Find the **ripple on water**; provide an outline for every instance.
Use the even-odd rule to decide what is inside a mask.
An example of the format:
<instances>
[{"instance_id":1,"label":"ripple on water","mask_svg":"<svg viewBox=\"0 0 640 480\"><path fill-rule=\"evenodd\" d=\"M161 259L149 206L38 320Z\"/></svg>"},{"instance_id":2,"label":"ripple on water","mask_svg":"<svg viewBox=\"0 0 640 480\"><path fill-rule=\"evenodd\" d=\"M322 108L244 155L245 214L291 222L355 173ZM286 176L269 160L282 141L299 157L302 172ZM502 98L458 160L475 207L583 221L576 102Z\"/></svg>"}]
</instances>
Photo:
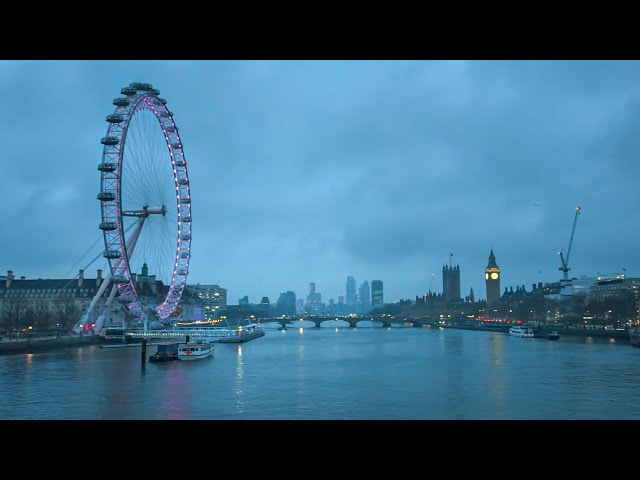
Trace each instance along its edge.
<instances>
[{"instance_id":1,"label":"ripple on water","mask_svg":"<svg viewBox=\"0 0 640 480\"><path fill-rule=\"evenodd\" d=\"M549 341L538 339L520 339L497 333L454 330L361 327L357 328L290 328L285 331L269 330L265 336L242 345L217 344L215 357L196 362L173 362L141 366L139 348L103 349L92 347L39 354L0 356L0 419L565 419L639 419L640 415L630 407L640 400L637 366L640 360L640 349L603 342Z\"/></svg>"}]
</instances>

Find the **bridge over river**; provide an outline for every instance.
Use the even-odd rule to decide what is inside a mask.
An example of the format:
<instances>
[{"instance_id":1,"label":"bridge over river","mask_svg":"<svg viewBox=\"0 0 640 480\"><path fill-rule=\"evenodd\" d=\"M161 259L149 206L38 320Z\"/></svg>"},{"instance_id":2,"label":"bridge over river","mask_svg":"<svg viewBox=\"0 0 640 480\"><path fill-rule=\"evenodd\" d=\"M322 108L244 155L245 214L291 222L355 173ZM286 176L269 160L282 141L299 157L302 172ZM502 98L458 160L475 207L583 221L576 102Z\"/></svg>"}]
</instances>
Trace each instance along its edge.
<instances>
[{"instance_id":1,"label":"bridge over river","mask_svg":"<svg viewBox=\"0 0 640 480\"><path fill-rule=\"evenodd\" d=\"M344 321L349 323L349 328L356 328L359 322L372 322L374 328L390 328L392 325L404 327L430 327L436 325L434 321L415 318L410 319L394 317L384 317L346 316L305 316L303 317L285 317L261 318L260 322L264 324L274 322L280 324L281 328L294 327L297 322L304 321L309 321L314 323L316 328L320 328L322 324L339 321Z\"/></svg>"}]
</instances>

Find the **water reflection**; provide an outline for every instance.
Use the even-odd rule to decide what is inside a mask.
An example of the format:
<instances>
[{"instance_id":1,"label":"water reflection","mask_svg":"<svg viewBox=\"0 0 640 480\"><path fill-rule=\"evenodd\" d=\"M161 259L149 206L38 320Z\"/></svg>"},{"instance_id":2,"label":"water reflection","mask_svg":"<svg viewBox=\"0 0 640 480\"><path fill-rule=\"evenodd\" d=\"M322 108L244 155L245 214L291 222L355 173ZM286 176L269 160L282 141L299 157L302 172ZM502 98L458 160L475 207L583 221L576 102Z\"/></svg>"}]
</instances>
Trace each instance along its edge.
<instances>
[{"instance_id":1,"label":"water reflection","mask_svg":"<svg viewBox=\"0 0 640 480\"><path fill-rule=\"evenodd\" d=\"M491 334L491 338L489 340L489 351L491 363L495 365L501 365L503 362L503 342L505 337L503 335L495 334Z\"/></svg>"},{"instance_id":2,"label":"water reflection","mask_svg":"<svg viewBox=\"0 0 640 480\"><path fill-rule=\"evenodd\" d=\"M314 381L314 376L309 370L308 366L311 359L311 354L313 349L310 348L310 352L309 359L305 358L305 344L300 343L296 348L297 355L294 363L297 367L297 374L295 383L293 384L296 394L294 403L296 410L296 416L306 418L309 414L309 409L312 408L315 398L311 395L310 391ZM305 340L314 336L312 332L300 338ZM315 376L316 381L324 376ZM338 338L334 336L332 338Z\"/></svg>"},{"instance_id":3,"label":"water reflection","mask_svg":"<svg viewBox=\"0 0 640 480\"><path fill-rule=\"evenodd\" d=\"M242 345L238 343L237 348L237 356L236 377L235 400L235 414L243 414L245 407L244 379L244 362L242 356Z\"/></svg>"},{"instance_id":4,"label":"water reflection","mask_svg":"<svg viewBox=\"0 0 640 480\"><path fill-rule=\"evenodd\" d=\"M110 349L106 352L100 352L103 356L94 351L92 356L89 351L79 354L79 361L76 365L79 369L78 374L81 382L86 382L96 376L104 377L105 382L99 384L102 388L93 392L95 396L93 407L95 409L97 418L110 419L126 419L135 416L137 396L134 392L135 387L140 385L140 373L139 366L141 351L136 347ZM85 367L86 357L93 357L95 354L105 360L96 367Z\"/></svg>"},{"instance_id":5,"label":"water reflection","mask_svg":"<svg viewBox=\"0 0 640 480\"><path fill-rule=\"evenodd\" d=\"M505 373L503 370L492 370L489 376L489 383L488 381L490 396L486 399L489 411L494 413L489 416L495 419L501 419L508 418L508 409L509 387Z\"/></svg>"},{"instance_id":6,"label":"water reflection","mask_svg":"<svg viewBox=\"0 0 640 480\"><path fill-rule=\"evenodd\" d=\"M462 335L457 332L444 338L443 350L444 354L452 360L446 364L446 407L448 412L448 417L454 419L464 419L468 413L469 398L467 380L469 366L463 357L464 349L464 343Z\"/></svg>"},{"instance_id":7,"label":"water reflection","mask_svg":"<svg viewBox=\"0 0 640 480\"><path fill-rule=\"evenodd\" d=\"M463 351L463 341L462 336L455 335L453 336L447 336L445 339L445 349L446 353L451 354L458 355L462 355Z\"/></svg>"},{"instance_id":8,"label":"water reflection","mask_svg":"<svg viewBox=\"0 0 640 480\"><path fill-rule=\"evenodd\" d=\"M371 328L380 328L384 325L383 324L382 322L377 320L373 321L371 320L361 320L356 323L357 328L358 327Z\"/></svg>"},{"instance_id":9,"label":"water reflection","mask_svg":"<svg viewBox=\"0 0 640 480\"><path fill-rule=\"evenodd\" d=\"M162 391L157 392L156 398L163 399L162 406L162 411L166 411L166 418L170 420L182 420L191 419L189 411L185 408L192 396L191 383L184 377L188 374L184 367L189 367L178 363L171 365L167 364L163 365L159 364L156 366L169 368L166 378L166 385L161 385Z\"/></svg>"},{"instance_id":10,"label":"water reflection","mask_svg":"<svg viewBox=\"0 0 640 480\"><path fill-rule=\"evenodd\" d=\"M347 321L339 319L335 319L333 320L325 320L320 323L319 327L322 328L330 328L334 326L340 327L343 328L349 328L351 324ZM315 323L312 322L312 327L315 327Z\"/></svg>"}]
</instances>

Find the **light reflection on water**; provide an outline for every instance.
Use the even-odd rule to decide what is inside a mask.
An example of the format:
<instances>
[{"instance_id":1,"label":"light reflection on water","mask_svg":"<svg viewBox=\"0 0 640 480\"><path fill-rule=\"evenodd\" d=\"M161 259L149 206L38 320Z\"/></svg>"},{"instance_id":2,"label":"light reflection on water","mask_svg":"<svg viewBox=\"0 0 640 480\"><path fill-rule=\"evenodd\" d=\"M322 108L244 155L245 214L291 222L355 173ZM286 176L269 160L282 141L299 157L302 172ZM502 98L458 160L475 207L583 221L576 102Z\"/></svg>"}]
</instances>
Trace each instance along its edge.
<instances>
[{"instance_id":1,"label":"light reflection on water","mask_svg":"<svg viewBox=\"0 0 640 480\"><path fill-rule=\"evenodd\" d=\"M0 419L640 419L640 414L630 407L640 401L640 384L637 380L640 360L640 350L625 344L592 337L554 341L516 338L499 333L417 328L350 328L328 324L334 328L308 326L285 330L269 329L265 336L245 344L217 344L214 357L193 362L176 361L142 366L138 347L102 349L95 346L40 354L0 356Z\"/></svg>"},{"instance_id":2,"label":"light reflection on water","mask_svg":"<svg viewBox=\"0 0 640 480\"><path fill-rule=\"evenodd\" d=\"M244 364L242 356L242 344L236 344L237 352L236 380L235 399L236 406L235 413L241 416L244 411L245 400L244 387Z\"/></svg>"}]
</instances>

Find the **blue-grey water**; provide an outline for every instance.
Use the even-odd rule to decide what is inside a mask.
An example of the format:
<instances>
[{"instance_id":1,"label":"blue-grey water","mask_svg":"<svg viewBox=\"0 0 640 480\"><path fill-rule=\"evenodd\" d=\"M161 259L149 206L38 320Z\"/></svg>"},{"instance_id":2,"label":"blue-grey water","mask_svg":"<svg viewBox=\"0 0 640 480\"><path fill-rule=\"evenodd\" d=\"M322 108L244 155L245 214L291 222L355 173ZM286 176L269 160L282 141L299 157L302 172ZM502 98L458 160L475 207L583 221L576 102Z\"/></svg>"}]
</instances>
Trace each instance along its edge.
<instances>
[{"instance_id":1,"label":"blue-grey water","mask_svg":"<svg viewBox=\"0 0 640 480\"><path fill-rule=\"evenodd\" d=\"M37 354L0 356L0 419L375 419L639 419L640 412L634 407L640 403L640 349L610 340L561 337L560 341L516 338L500 333L422 328L335 328L332 323L319 328L268 329L265 336L243 344L216 344L214 357L193 362L177 361L141 366L139 347L101 348L94 346ZM153 353L156 347L148 347L147 354Z\"/></svg>"}]
</instances>

